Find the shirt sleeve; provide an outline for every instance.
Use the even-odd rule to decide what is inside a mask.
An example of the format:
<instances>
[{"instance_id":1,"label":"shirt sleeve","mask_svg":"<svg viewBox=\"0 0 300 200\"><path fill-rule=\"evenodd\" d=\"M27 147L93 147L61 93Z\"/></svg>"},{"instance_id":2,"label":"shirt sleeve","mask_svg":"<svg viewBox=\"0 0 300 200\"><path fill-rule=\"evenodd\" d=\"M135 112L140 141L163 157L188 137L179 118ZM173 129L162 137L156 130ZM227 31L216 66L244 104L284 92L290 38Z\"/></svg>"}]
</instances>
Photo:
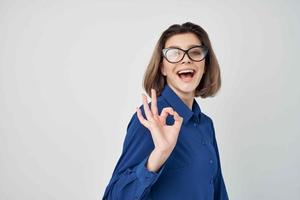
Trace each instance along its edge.
<instances>
[{"instance_id":1,"label":"shirt sleeve","mask_svg":"<svg viewBox=\"0 0 300 200\"><path fill-rule=\"evenodd\" d=\"M217 141L216 139L214 125L212 120L210 119L213 132L213 145L216 152L217 157L218 161L218 171L216 176L214 180L214 200L227 200L229 199L228 196L225 184L223 177L221 168L220 157L218 149Z\"/></svg>"},{"instance_id":2,"label":"shirt sleeve","mask_svg":"<svg viewBox=\"0 0 300 200\"><path fill-rule=\"evenodd\" d=\"M136 113L136 111L129 123L127 127L127 131L123 145L122 153L118 161L114 170L110 181L105 190L102 200L120 200L118 199L127 200L145 200L149 196L152 185L155 183L164 169L165 164L156 172L152 172L147 169L146 166L149 156L154 148L154 145L150 131L140 123ZM143 109L141 108L144 117L145 117Z\"/></svg>"}]
</instances>

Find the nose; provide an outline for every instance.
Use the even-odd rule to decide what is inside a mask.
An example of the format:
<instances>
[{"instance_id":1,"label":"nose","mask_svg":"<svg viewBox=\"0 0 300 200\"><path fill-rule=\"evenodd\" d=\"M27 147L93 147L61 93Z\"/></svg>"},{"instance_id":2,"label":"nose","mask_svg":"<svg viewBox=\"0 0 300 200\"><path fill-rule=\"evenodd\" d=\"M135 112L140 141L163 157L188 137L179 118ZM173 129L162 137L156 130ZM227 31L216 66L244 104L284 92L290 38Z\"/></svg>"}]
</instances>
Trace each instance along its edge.
<instances>
[{"instance_id":1,"label":"nose","mask_svg":"<svg viewBox=\"0 0 300 200\"><path fill-rule=\"evenodd\" d=\"M185 62L191 63L190 57L189 59L187 52L186 54L185 52L183 59L182 58L181 63L187 63Z\"/></svg>"}]
</instances>

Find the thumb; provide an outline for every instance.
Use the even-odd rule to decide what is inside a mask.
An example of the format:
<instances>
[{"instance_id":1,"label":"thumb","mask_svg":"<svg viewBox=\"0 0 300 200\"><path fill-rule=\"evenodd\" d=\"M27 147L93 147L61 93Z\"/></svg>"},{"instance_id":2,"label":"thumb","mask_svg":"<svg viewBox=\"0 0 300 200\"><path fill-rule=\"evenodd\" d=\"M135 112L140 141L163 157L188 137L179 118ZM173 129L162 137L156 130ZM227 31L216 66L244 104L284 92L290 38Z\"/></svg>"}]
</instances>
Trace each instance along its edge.
<instances>
[{"instance_id":1,"label":"thumb","mask_svg":"<svg viewBox=\"0 0 300 200\"><path fill-rule=\"evenodd\" d=\"M177 112L175 110L174 112L174 118L175 122L174 120L174 126L180 128L182 124L183 120L183 118L179 116Z\"/></svg>"}]
</instances>

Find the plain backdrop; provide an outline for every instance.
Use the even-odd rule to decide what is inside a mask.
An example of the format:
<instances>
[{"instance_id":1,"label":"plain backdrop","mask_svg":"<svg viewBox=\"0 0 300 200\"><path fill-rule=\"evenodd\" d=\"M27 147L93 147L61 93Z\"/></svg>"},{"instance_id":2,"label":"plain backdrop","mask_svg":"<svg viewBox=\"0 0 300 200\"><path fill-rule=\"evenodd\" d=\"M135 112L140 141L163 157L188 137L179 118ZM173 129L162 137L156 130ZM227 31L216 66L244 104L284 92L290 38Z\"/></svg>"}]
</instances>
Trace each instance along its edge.
<instances>
[{"instance_id":1,"label":"plain backdrop","mask_svg":"<svg viewBox=\"0 0 300 200\"><path fill-rule=\"evenodd\" d=\"M237 200L300 199L300 149L299 145L300 121L300 80L299 41L300 29L299 20L300 2L295 0L207 1L180 1L176 0L158 1L80 1L62 0L42 1L0 0L0 200L7 200L54 200L92 200L101 198L121 152L127 124L134 113L136 106L142 105L141 94L145 92L142 87L142 78L156 42L163 31L173 24L190 21L200 25L207 31L221 67L222 87L214 98L196 98L202 111L213 119L219 147L223 174L230 199Z\"/></svg>"}]
</instances>

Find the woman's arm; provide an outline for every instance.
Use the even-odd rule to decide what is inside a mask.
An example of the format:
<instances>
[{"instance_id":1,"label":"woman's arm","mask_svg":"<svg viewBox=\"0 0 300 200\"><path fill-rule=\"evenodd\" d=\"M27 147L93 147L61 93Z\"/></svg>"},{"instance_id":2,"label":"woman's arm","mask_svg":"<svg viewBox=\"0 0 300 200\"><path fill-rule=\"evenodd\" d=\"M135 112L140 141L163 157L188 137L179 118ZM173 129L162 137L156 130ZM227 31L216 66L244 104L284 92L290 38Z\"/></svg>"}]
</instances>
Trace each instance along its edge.
<instances>
[{"instance_id":1,"label":"woman's arm","mask_svg":"<svg viewBox=\"0 0 300 200\"><path fill-rule=\"evenodd\" d=\"M147 162L151 156L149 155L159 156L154 150L154 145L152 140L151 135L148 130L139 123L136 112L131 119L127 127L127 131L123 145L122 153L113 172L111 179L105 191L104 195L102 199L105 200L128 199L132 200L137 199L142 199L147 196L149 192L151 187L156 181L160 175L163 170L163 165L159 167L159 171L150 171L147 167Z\"/></svg>"},{"instance_id":2,"label":"woman's arm","mask_svg":"<svg viewBox=\"0 0 300 200\"><path fill-rule=\"evenodd\" d=\"M103 199L117 199L120 197L124 200L143 199L147 197L152 186L157 180L164 168L164 164L167 159L175 147L183 120L183 118L179 116L177 112L170 107L167 107L158 109L157 104L156 91L152 89L152 95L151 110L147 101L147 97L143 94L143 109L138 108L136 113L133 116L128 125L126 137L123 146L122 154L115 168L110 182L105 191ZM169 114L174 115L174 125L166 125L166 119ZM161 110L161 114L159 116L159 110Z\"/></svg>"}]
</instances>

